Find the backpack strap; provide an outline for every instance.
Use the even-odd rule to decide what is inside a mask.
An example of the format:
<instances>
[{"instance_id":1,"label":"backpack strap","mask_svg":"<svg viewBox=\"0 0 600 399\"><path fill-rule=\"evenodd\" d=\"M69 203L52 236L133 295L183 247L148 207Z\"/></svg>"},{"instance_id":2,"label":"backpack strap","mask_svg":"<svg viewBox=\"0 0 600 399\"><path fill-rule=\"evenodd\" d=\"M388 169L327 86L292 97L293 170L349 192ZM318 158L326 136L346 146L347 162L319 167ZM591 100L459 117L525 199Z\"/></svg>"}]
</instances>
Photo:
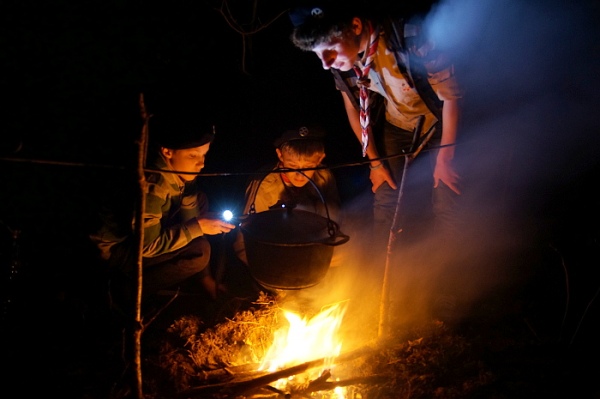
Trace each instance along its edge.
<instances>
[{"instance_id":1,"label":"backpack strap","mask_svg":"<svg viewBox=\"0 0 600 399\"><path fill-rule=\"evenodd\" d=\"M344 72L344 76L342 76L342 72L334 68L329 68L334 77L336 87L340 90L346 93L348 97L351 101L355 109L360 110L360 105L358 99L358 92L354 92L349 84L349 80L356 74L351 70L353 75L350 75L350 72Z\"/></svg>"},{"instance_id":2,"label":"backpack strap","mask_svg":"<svg viewBox=\"0 0 600 399\"><path fill-rule=\"evenodd\" d=\"M442 119L442 111L443 103L439 98L429 83L427 70L423 62L424 60L418 55L418 51L424 43L423 36L419 25L414 23L407 23L404 18L395 19L387 18L384 24L385 31L388 36L388 47L394 54L399 69L411 87L415 89L428 108L436 117L440 122Z\"/></svg>"}]
</instances>

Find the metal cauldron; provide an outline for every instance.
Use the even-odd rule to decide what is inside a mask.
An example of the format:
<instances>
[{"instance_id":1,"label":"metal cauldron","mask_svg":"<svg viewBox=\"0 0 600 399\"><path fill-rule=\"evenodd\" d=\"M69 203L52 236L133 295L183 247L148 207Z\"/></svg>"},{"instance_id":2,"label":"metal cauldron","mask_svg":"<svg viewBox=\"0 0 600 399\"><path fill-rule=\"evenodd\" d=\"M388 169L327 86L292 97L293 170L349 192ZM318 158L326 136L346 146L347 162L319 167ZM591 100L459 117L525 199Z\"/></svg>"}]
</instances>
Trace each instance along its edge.
<instances>
[{"instance_id":1,"label":"metal cauldron","mask_svg":"<svg viewBox=\"0 0 600 399\"><path fill-rule=\"evenodd\" d=\"M330 219L308 211L286 208L279 208L257 213L250 213L240 225L244 238L247 259L250 272L259 283L268 288L291 290L307 288L316 285L326 275L333 255L334 247L346 243L350 237L340 232L338 224Z\"/></svg>"}]
</instances>

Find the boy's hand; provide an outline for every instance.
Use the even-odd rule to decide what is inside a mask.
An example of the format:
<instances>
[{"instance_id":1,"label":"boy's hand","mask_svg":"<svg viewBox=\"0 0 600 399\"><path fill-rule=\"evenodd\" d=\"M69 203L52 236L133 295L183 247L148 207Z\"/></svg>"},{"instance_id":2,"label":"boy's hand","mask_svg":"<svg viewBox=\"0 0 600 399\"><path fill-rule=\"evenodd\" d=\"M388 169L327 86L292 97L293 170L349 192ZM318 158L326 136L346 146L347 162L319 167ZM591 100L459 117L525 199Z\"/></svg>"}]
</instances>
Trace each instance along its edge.
<instances>
[{"instance_id":1,"label":"boy's hand","mask_svg":"<svg viewBox=\"0 0 600 399\"><path fill-rule=\"evenodd\" d=\"M396 184L389 171L386 166L384 166L379 168L370 170L370 179L372 183L372 192L375 193L378 188L386 181L393 190L397 188Z\"/></svg>"},{"instance_id":2,"label":"boy's hand","mask_svg":"<svg viewBox=\"0 0 600 399\"><path fill-rule=\"evenodd\" d=\"M210 235L214 235L223 233L227 233L234 229L236 226L232 224L226 222L221 219L211 219L203 218L197 220L204 234Z\"/></svg>"},{"instance_id":3,"label":"boy's hand","mask_svg":"<svg viewBox=\"0 0 600 399\"><path fill-rule=\"evenodd\" d=\"M451 160L449 160L441 156L443 154L440 154L437 159L433 174L434 180L434 188L438 187L440 181L444 183L454 192L459 195L461 194L460 186L459 185L460 181L460 177L453 165Z\"/></svg>"}]
</instances>

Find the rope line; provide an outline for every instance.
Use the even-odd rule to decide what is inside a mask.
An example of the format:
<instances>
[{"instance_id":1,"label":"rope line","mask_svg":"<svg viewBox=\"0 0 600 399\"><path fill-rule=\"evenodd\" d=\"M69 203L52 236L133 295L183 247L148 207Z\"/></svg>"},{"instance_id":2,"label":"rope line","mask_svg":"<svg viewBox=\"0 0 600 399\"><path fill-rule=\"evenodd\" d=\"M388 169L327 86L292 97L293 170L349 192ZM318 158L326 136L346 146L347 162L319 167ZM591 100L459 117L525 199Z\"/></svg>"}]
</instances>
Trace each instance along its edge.
<instances>
[{"instance_id":1,"label":"rope line","mask_svg":"<svg viewBox=\"0 0 600 399\"><path fill-rule=\"evenodd\" d=\"M78 162L68 162L44 160L27 159L8 157L0 157L0 161L22 163L80 167L106 169L126 170L130 169L120 165L90 164ZM182 174L193 174L206 177L229 176L246 176L268 173L279 173L282 171L278 169L270 171L233 172L196 173L194 172L168 171L163 169L147 168L143 170L147 172L162 172ZM405 153L397 154L376 158L369 160L331 165L311 168L293 169L298 171L332 169L337 169L341 168L367 165L374 161L382 161L395 158L411 156L415 152L409 152ZM446 147L455 146L458 144L449 144L447 145L431 147L427 149L423 149L421 152L431 151Z\"/></svg>"}]
</instances>

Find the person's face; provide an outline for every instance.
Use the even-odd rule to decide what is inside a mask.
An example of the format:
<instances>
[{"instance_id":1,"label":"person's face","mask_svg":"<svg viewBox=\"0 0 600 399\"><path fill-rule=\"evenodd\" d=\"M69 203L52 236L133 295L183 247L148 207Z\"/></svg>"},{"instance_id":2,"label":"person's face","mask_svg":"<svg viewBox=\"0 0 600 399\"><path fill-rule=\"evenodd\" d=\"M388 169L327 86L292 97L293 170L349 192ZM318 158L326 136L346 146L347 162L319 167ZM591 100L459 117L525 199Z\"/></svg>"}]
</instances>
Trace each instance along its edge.
<instances>
[{"instance_id":1,"label":"person's face","mask_svg":"<svg viewBox=\"0 0 600 399\"><path fill-rule=\"evenodd\" d=\"M354 18L351 31L345 32L342 37L336 38L316 46L312 50L320 59L324 69L334 68L344 72L350 70L359 59L358 55L361 51L362 43L361 44L362 23L359 18Z\"/></svg>"},{"instance_id":2,"label":"person's face","mask_svg":"<svg viewBox=\"0 0 600 399\"><path fill-rule=\"evenodd\" d=\"M201 146L187 149L181 149L177 150L165 148L160 149L172 169L176 171L198 173L204 168L205 157L210 147L210 142ZM196 178L196 174L179 174L180 178L185 181L190 181Z\"/></svg>"},{"instance_id":3,"label":"person's face","mask_svg":"<svg viewBox=\"0 0 600 399\"><path fill-rule=\"evenodd\" d=\"M326 154L315 154L309 157L295 155L287 151L281 151L280 149L276 149L277 154L282 168L296 169L315 168L319 165L324 158ZM298 187L302 187L308 183L308 178L312 179L312 178L316 170L306 170L301 172L287 172L285 173L293 186Z\"/></svg>"}]
</instances>

